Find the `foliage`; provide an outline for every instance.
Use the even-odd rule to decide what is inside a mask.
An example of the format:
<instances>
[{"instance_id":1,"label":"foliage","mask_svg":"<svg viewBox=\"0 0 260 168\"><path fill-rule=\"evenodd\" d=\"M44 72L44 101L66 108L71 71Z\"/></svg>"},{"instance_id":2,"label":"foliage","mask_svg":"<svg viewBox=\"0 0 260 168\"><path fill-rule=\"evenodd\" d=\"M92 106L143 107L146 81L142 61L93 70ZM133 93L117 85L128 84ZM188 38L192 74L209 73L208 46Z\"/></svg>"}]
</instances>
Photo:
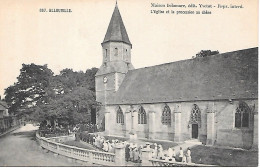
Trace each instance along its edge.
<instances>
[{"instance_id":1,"label":"foliage","mask_svg":"<svg viewBox=\"0 0 260 168\"><path fill-rule=\"evenodd\" d=\"M191 57L194 58L198 58L205 57L213 55L219 54L219 53L218 49L217 51L206 50L202 50L196 54L196 56Z\"/></svg>"},{"instance_id":2,"label":"foliage","mask_svg":"<svg viewBox=\"0 0 260 168\"><path fill-rule=\"evenodd\" d=\"M14 83L14 85L10 86L6 89L5 90L5 101L9 104L11 113L12 112L17 112L23 109L28 109L37 105L47 103L48 99L46 92L50 84L50 80L53 74L53 72L49 69L48 69L47 65L42 65L44 66L32 64L26 65L27 64L22 64L22 69L20 70L20 74L17 78L18 82Z\"/></svg>"},{"instance_id":3,"label":"foliage","mask_svg":"<svg viewBox=\"0 0 260 168\"><path fill-rule=\"evenodd\" d=\"M52 71L45 65L44 66L32 64L27 65L23 64L22 68L18 77L18 82L14 83L15 84L5 89L5 101L10 105L10 111L17 113L27 114L28 119L35 120L41 122L48 120L53 123L55 121L62 125L75 124L81 122L90 122L91 116L91 111L95 110L99 106L95 99L95 75L98 69L96 68L88 69L85 74L83 71L75 72L71 69L65 69L61 71L59 75L54 76Z\"/></svg>"}]
</instances>

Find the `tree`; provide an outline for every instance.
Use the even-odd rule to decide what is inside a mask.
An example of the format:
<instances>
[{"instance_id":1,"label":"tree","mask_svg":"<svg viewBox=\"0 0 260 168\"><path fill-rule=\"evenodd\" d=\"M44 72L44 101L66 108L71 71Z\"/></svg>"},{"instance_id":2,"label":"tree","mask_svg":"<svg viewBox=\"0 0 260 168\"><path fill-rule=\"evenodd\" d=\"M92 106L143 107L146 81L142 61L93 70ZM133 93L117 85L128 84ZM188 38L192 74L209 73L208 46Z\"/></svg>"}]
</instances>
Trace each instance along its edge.
<instances>
[{"instance_id":1,"label":"tree","mask_svg":"<svg viewBox=\"0 0 260 168\"><path fill-rule=\"evenodd\" d=\"M37 105L44 104L48 102L48 94L47 90L50 84L51 78L53 74L53 73L46 65L40 66L42 65L28 64L22 64L22 68L20 70L20 74L17 78L18 82L11 86L6 89L5 90L5 101L9 104L10 108L10 111L15 112L16 112L22 109L28 109L33 107Z\"/></svg>"},{"instance_id":2,"label":"tree","mask_svg":"<svg viewBox=\"0 0 260 168\"><path fill-rule=\"evenodd\" d=\"M205 57L213 55L219 54L219 53L218 49L217 51L206 50L202 50L196 54L196 56L191 57L194 58L198 58Z\"/></svg>"},{"instance_id":3,"label":"tree","mask_svg":"<svg viewBox=\"0 0 260 168\"><path fill-rule=\"evenodd\" d=\"M41 122L48 120L52 122L57 121L62 125L75 124L81 122L91 122L91 115L95 117L95 111L93 114L93 110L97 109L99 106L95 99L95 75L98 69L96 68L89 69L84 73L83 71L75 72L71 69L65 69L61 71L59 75L54 76L52 71L46 65L40 66L42 65L28 64L30 65L23 64L18 77L18 82L14 83L15 84L5 89L6 100L10 106L10 111L18 112L26 115L29 119Z\"/></svg>"},{"instance_id":4,"label":"tree","mask_svg":"<svg viewBox=\"0 0 260 168\"><path fill-rule=\"evenodd\" d=\"M44 105L36 110L37 114L35 117L35 119L38 115L38 121L43 121L43 119L54 120L58 121L58 123L64 125L69 125L67 124L73 125L77 123L87 123L91 122L91 110L92 110L99 106L95 99L95 92L83 87L76 87L71 93L67 94L60 95L60 96L56 98L51 100L49 104L45 105Z\"/></svg>"}]
</instances>

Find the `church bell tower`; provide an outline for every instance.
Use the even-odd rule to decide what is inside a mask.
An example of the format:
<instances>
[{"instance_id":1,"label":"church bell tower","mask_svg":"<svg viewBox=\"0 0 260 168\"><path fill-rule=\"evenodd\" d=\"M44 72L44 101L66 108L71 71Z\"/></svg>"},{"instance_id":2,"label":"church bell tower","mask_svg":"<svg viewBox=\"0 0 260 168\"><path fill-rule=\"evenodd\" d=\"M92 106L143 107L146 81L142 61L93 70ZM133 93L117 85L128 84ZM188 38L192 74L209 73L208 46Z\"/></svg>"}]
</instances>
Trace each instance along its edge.
<instances>
[{"instance_id":1,"label":"church bell tower","mask_svg":"<svg viewBox=\"0 0 260 168\"><path fill-rule=\"evenodd\" d=\"M107 101L111 96L111 95L117 91L121 84L128 70L134 69L134 68L131 62L131 53L132 45L130 41L127 33L121 16L116 2L116 4L104 39L101 44L103 53L103 59L102 64L95 76L96 100L102 104L101 110L97 113L97 122L99 126L104 125L104 107L107 103Z\"/></svg>"}]
</instances>

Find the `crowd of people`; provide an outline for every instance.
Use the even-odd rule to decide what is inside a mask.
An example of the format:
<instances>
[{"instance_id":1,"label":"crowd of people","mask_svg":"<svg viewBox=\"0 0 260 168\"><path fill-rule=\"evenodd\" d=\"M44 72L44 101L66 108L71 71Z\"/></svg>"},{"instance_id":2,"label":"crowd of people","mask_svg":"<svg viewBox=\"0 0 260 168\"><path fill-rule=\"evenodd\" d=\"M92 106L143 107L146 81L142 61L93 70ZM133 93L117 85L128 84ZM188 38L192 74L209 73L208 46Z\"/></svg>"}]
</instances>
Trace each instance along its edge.
<instances>
[{"instance_id":1,"label":"crowd of people","mask_svg":"<svg viewBox=\"0 0 260 168\"><path fill-rule=\"evenodd\" d=\"M89 133L85 132L81 132L79 135L79 139L81 139L81 140L90 144L103 151L111 153L115 153L115 145L118 143L122 143L122 141L120 141L117 139L109 141L110 140L105 139L105 137L97 134Z\"/></svg>"},{"instance_id":2,"label":"crowd of people","mask_svg":"<svg viewBox=\"0 0 260 168\"><path fill-rule=\"evenodd\" d=\"M40 127L40 131L39 131L41 136L49 136L47 137L53 136L57 136L68 135L72 133L82 132L86 131L91 133L99 131L97 129L98 126L96 124L88 123L84 123L86 124L79 123L81 124L71 125L65 126L57 124L56 125L46 124L41 124Z\"/></svg>"},{"instance_id":3,"label":"crowd of people","mask_svg":"<svg viewBox=\"0 0 260 168\"><path fill-rule=\"evenodd\" d=\"M191 163L191 151L189 147L186 152L185 151L185 154L181 146L180 149L178 156L177 156L174 148L168 148L168 150L164 150L162 146L163 145L157 145L156 142L153 146L155 147L151 149L150 144L147 144L147 148L150 148L150 158L152 158L162 160L174 162Z\"/></svg>"},{"instance_id":4,"label":"crowd of people","mask_svg":"<svg viewBox=\"0 0 260 168\"><path fill-rule=\"evenodd\" d=\"M61 125L54 127L48 124L49 125L40 125L39 132L40 136L48 137L59 136L69 135L69 133L68 129L64 127Z\"/></svg>"},{"instance_id":5,"label":"crowd of people","mask_svg":"<svg viewBox=\"0 0 260 168\"><path fill-rule=\"evenodd\" d=\"M142 145L138 146L137 144L133 143L124 142L126 143L125 150L125 158L127 162L130 161L130 162L141 163L142 161L142 151L143 147Z\"/></svg>"},{"instance_id":6,"label":"crowd of people","mask_svg":"<svg viewBox=\"0 0 260 168\"><path fill-rule=\"evenodd\" d=\"M178 156L176 156L176 153L174 148L169 148L168 150L164 150L161 144L157 145L156 143L152 144L148 143L143 147L142 145L138 146L137 144L129 143L126 142L126 146L125 153L126 161L141 162L142 162L142 149L144 148L148 149L149 152L150 150L149 157L150 158L162 160L173 162L191 163L191 151L189 147L186 152L183 151L182 147L180 147L180 150Z\"/></svg>"},{"instance_id":7,"label":"crowd of people","mask_svg":"<svg viewBox=\"0 0 260 168\"><path fill-rule=\"evenodd\" d=\"M80 123L78 124L74 125L76 126L69 126L69 131L72 132L82 132L86 131L90 133L93 133L98 131L98 126L97 124L87 123Z\"/></svg>"},{"instance_id":8,"label":"crowd of people","mask_svg":"<svg viewBox=\"0 0 260 168\"><path fill-rule=\"evenodd\" d=\"M145 146L141 145L136 144L138 143L133 143L125 141L121 141L117 139L113 140L108 140L104 137L100 135L91 133L81 133L80 138L83 141L88 143L105 152L114 153L115 153L115 145L118 143L122 143L125 147L125 158L127 162L141 163L142 161L142 149L146 148L150 151L149 156L150 158L174 162L191 163L191 151L189 147L185 153L182 148L181 146L179 152L177 156L174 148L169 148L168 150L164 150L161 144L157 145L156 143L152 144L148 143Z\"/></svg>"}]
</instances>

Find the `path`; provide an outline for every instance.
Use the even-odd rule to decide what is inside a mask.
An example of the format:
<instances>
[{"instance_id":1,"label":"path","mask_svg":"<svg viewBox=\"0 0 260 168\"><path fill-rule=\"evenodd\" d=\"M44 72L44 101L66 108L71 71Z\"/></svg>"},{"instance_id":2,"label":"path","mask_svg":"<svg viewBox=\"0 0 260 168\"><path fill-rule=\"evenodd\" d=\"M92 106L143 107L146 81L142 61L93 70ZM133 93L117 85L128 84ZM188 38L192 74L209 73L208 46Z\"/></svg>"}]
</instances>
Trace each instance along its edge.
<instances>
[{"instance_id":1,"label":"path","mask_svg":"<svg viewBox=\"0 0 260 168\"><path fill-rule=\"evenodd\" d=\"M54 157L54 154L50 152L46 152L40 148L35 139L35 131L38 127L34 127L32 124L28 124L25 126L23 126L17 130L11 133L0 138L0 167L3 166L82 166L82 164L78 163L71 162L66 158L62 156L60 156Z\"/></svg>"}]
</instances>

